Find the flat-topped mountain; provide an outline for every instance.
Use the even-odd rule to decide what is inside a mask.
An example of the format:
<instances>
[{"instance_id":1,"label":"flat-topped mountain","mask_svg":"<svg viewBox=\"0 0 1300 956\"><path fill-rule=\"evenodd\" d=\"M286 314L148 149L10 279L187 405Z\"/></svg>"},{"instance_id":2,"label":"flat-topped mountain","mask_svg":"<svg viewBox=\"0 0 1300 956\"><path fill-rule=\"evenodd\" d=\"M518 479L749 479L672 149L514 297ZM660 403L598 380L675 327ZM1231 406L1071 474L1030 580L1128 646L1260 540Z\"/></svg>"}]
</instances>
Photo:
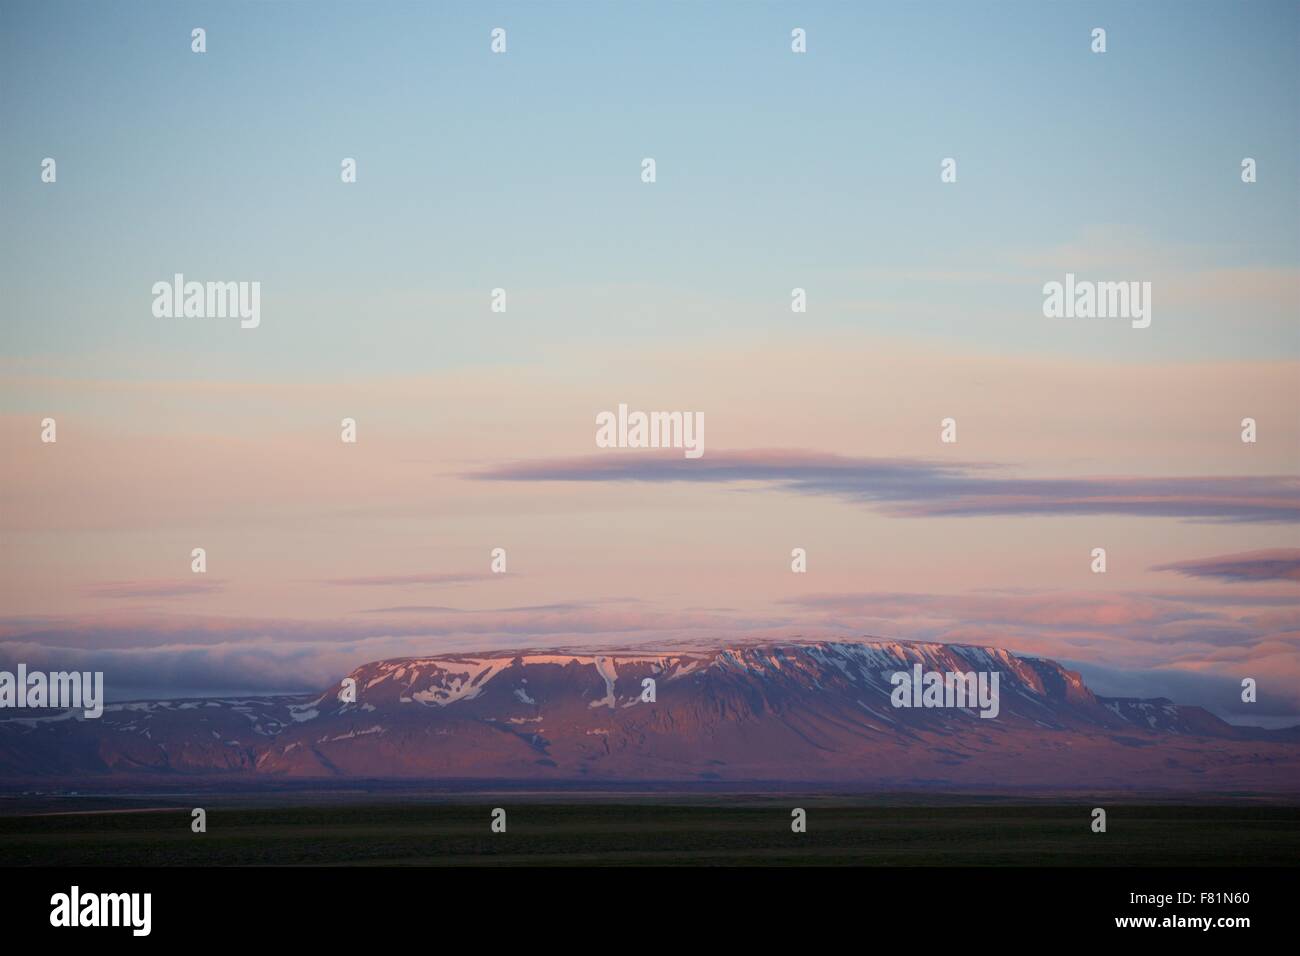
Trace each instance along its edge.
<instances>
[{"instance_id":1,"label":"flat-topped mountain","mask_svg":"<svg viewBox=\"0 0 1300 956\"><path fill-rule=\"evenodd\" d=\"M1297 791L1300 787L1300 741L1295 732L1234 727L1199 707L1180 706L1166 699L1100 698L1060 664L991 647L868 640L754 645L690 652L500 652L376 661L354 669L355 702L340 700L343 683L303 696L154 701L107 705L102 719L85 719L80 712L14 711L0 713L0 775L7 779L177 775L215 775L254 779L318 777L603 782L797 781L863 787L1043 788ZM895 673L915 674L917 664L924 673L997 675L997 716L983 717L976 701L965 707L895 707Z\"/></svg>"}]
</instances>

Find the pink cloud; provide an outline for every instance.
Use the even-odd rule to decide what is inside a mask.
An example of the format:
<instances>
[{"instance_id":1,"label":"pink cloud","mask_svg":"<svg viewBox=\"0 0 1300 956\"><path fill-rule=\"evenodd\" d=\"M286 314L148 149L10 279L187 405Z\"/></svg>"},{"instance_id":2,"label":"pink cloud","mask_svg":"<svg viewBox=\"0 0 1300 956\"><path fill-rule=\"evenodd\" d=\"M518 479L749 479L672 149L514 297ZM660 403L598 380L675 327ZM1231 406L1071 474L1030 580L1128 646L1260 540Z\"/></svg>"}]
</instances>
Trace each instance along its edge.
<instances>
[{"instance_id":1,"label":"pink cloud","mask_svg":"<svg viewBox=\"0 0 1300 956\"><path fill-rule=\"evenodd\" d=\"M1283 580L1300 582L1300 549L1269 549L1176 562L1154 566L1151 570L1164 571L1174 571L1187 576L1215 578L1230 581L1260 581Z\"/></svg>"},{"instance_id":2,"label":"pink cloud","mask_svg":"<svg viewBox=\"0 0 1300 956\"><path fill-rule=\"evenodd\" d=\"M106 582L88 587L85 592L92 597L118 599L168 598L220 593L226 585L224 581L204 578L187 581L165 580L149 580Z\"/></svg>"}]
</instances>

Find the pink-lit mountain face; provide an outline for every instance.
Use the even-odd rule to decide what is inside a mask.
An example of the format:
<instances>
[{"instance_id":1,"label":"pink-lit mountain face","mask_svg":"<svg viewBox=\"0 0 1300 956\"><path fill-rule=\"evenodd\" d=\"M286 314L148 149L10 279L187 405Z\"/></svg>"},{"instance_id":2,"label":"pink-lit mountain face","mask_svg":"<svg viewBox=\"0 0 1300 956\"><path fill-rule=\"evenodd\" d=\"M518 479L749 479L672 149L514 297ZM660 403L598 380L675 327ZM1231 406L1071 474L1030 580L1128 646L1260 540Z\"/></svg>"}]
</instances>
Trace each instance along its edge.
<instances>
[{"instance_id":1,"label":"pink-lit mountain face","mask_svg":"<svg viewBox=\"0 0 1300 956\"><path fill-rule=\"evenodd\" d=\"M0 719L0 775L7 779L216 774L236 779L349 778L565 782L803 782L873 788L980 788L1013 792L1032 788L1300 792L1300 743L1295 734L1234 727L1198 707L1181 707L1169 701L1097 697L1061 665L992 648L899 642L787 643L678 654L574 654L557 652L453 656L373 662L353 670L356 702L340 703L338 685L312 696L143 702L109 705L97 721L75 712L6 712ZM925 672L998 673L999 705L996 718L981 717L977 709L894 707L891 676L920 664Z\"/></svg>"}]
</instances>

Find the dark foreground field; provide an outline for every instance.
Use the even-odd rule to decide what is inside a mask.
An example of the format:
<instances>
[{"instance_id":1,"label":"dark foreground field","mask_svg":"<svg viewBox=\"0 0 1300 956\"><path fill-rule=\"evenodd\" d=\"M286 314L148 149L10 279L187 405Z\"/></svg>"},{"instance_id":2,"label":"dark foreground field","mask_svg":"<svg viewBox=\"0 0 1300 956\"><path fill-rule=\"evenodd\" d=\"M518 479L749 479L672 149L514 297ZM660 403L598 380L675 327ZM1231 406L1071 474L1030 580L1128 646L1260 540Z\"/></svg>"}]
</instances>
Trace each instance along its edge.
<instances>
[{"instance_id":1,"label":"dark foreground field","mask_svg":"<svg viewBox=\"0 0 1300 956\"><path fill-rule=\"evenodd\" d=\"M208 805L207 833L191 833L189 809L114 801L116 808L8 807L0 820L0 863L7 865L81 866L482 865L785 865L930 866L1292 866L1300 856L1300 809L1293 807L1116 805L1108 807L1108 833L1090 831L1090 804L905 806L843 805L832 798L751 800L735 804L717 799L694 803L526 800L516 795L482 801L288 806ZM790 810L797 805L808 809L807 833L791 833ZM490 813L498 805L507 811L507 833L490 831Z\"/></svg>"}]
</instances>

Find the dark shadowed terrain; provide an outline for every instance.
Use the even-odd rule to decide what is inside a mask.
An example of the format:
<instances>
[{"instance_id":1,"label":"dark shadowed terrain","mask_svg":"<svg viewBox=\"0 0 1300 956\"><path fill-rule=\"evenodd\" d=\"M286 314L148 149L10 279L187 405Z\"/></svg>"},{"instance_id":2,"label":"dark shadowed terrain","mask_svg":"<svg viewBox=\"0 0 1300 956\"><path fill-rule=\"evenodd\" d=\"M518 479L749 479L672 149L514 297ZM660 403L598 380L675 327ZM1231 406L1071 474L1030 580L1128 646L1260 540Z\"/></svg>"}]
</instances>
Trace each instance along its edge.
<instances>
[{"instance_id":1,"label":"dark shadowed terrain","mask_svg":"<svg viewBox=\"0 0 1300 956\"><path fill-rule=\"evenodd\" d=\"M9 797L0 820L0 845L7 865L81 866L482 865L626 865L1039 866L1293 866L1300 853L1300 808L1263 806L1242 797L1230 806L1166 806L1108 800L1108 832L1090 831L1092 802L1013 804L997 798L870 797L769 795L607 796L576 801L573 794L518 793L474 796L412 794L383 802L364 794L249 795L166 800L113 797ZM200 799L207 808L207 834L190 832L190 810ZM491 810L498 806L506 810L507 832L490 832ZM807 810L807 833L791 832L791 809Z\"/></svg>"}]
</instances>

